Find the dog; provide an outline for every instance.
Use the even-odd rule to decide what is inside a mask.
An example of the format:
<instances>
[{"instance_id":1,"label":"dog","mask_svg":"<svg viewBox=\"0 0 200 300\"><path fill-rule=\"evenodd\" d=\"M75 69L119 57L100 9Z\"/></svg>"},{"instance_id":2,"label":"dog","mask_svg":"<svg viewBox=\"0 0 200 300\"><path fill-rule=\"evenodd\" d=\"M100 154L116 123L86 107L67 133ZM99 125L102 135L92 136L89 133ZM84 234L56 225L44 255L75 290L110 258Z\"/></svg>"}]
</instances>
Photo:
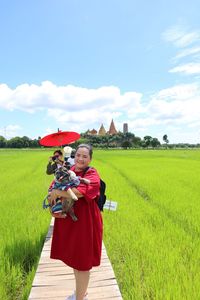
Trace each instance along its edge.
<instances>
[{"instance_id":1,"label":"dog","mask_svg":"<svg viewBox=\"0 0 200 300\"><path fill-rule=\"evenodd\" d=\"M86 184L90 184L90 182L88 179L77 176L76 175L73 171L70 170L64 165L62 166L56 170L55 174L55 178L51 185L49 189L49 193L48 198L49 202L51 202L51 192L56 189L64 191L67 193L67 197L60 197L55 200L56 202L51 208L51 210L55 217L59 217L63 218L67 217L68 213L70 215L73 221L77 221L78 219L74 212L74 207L73 209L74 204L78 199L78 198L72 190L71 187L76 187L82 182Z\"/></svg>"}]
</instances>

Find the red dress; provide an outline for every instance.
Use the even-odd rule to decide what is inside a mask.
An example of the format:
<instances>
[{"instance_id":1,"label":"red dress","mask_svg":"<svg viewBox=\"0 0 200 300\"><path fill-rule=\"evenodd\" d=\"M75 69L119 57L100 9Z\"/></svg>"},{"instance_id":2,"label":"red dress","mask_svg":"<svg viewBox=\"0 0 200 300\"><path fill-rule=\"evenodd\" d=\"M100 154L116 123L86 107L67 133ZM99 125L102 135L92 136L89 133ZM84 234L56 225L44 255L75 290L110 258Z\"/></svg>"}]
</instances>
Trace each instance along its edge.
<instances>
[{"instance_id":1,"label":"red dress","mask_svg":"<svg viewBox=\"0 0 200 300\"><path fill-rule=\"evenodd\" d=\"M74 207L74 212L78 219L75 223L69 215L63 219L55 218L50 258L59 259L69 266L80 271L88 271L94 266L100 265L102 242L102 234L103 228L102 221L102 217L96 201L97 201L99 195L100 179L97 171L93 168L89 168L83 177L90 180L90 184L88 185L81 183L77 188L78 190L84 197L75 202ZM70 168L76 173L77 176L83 176L83 172L75 172L74 168L75 167Z\"/></svg>"}]
</instances>

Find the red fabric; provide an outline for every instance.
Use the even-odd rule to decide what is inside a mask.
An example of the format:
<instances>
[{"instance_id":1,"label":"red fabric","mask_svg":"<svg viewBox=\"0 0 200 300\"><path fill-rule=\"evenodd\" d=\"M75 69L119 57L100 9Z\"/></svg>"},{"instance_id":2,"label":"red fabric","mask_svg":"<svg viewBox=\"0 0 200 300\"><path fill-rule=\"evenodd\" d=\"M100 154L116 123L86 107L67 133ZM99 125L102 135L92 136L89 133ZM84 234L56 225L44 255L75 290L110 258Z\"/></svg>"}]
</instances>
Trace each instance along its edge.
<instances>
[{"instance_id":1,"label":"red fabric","mask_svg":"<svg viewBox=\"0 0 200 300\"><path fill-rule=\"evenodd\" d=\"M39 140L39 144L45 146L49 146L51 147L56 146L60 146L71 143L75 141L80 138L80 134L76 132L64 131L58 131L58 132L47 135Z\"/></svg>"},{"instance_id":2,"label":"red fabric","mask_svg":"<svg viewBox=\"0 0 200 300\"><path fill-rule=\"evenodd\" d=\"M52 188L55 182L55 178L51 183L48 189L48 190L52 190Z\"/></svg>"},{"instance_id":3,"label":"red fabric","mask_svg":"<svg viewBox=\"0 0 200 300\"><path fill-rule=\"evenodd\" d=\"M77 188L84 197L75 202L74 211L79 221L74 222L69 215L64 219L55 218L50 258L59 259L72 268L82 271L88 271L94 266L100 265L102 242L102 232L103 230L102 217L96 201L99 195L100 179L97 171L93 168L89 168L87 172L84 174L84 178L89 179L91 183L88 185L81 183ZM83 176L83 172L75 172L74 168L75 167L70 168L76 173L77 176Z\"/></svg>"}]
</instances>

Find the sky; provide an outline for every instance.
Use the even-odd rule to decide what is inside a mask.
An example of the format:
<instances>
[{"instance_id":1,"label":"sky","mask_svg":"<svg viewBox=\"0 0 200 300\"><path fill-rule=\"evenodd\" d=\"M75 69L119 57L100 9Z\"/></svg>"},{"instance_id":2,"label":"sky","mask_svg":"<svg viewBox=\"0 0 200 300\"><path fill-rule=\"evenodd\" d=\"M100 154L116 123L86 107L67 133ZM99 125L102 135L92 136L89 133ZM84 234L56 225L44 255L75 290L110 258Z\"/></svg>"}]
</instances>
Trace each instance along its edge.
<instances>
[{"instance_id":1,"label":"sky","mask_svg":"<svg viewBox=\"0 0 200 300\"><path fill-rule=\"evenodd\" d=\"M102 123L107 131L113 118L117 130L123 131L123 123L128 123L129 131L142 138L147 135L158 138L161 144L166 133L170 143L200 143L200 4L199 0L122 0L36 0L32 1L22 0L0 0L0 134L7 139L17 136L35 138L42 137L57 130L83 132L89 129L99 130Z\"/></svg>"}]
</instances>

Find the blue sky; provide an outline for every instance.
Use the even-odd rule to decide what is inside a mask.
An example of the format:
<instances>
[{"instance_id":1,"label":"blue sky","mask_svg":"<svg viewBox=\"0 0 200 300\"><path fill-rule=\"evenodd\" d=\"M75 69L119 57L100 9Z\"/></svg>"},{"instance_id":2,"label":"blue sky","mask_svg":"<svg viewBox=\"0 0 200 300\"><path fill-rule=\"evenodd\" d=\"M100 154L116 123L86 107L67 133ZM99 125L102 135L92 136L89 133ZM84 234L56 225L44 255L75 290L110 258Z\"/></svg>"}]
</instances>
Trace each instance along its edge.
<instances>
[{"instance_id":1,"label":"blue sky","mask_svg":"<svg viewBox=\"0 0 200 300\"><path fill-rule=\"evenodd\" d=\"M108 130L112 118L118 130L122 131L123 122L128 123L129 130L142 138L146 135L156 137L162 142L163 135L167 133L170 143L179 142L200 143L200 20L199 16L200 4L198 0L152 1L116 0L98 1L64 0L4 1L0 0L0 34L1 38L0 57L0 134L8 139L14 136L28 136L33 138L57 131L57 129L82 132L94 128L98 130L101 124Z\"/></svg>"}]
</instances>

